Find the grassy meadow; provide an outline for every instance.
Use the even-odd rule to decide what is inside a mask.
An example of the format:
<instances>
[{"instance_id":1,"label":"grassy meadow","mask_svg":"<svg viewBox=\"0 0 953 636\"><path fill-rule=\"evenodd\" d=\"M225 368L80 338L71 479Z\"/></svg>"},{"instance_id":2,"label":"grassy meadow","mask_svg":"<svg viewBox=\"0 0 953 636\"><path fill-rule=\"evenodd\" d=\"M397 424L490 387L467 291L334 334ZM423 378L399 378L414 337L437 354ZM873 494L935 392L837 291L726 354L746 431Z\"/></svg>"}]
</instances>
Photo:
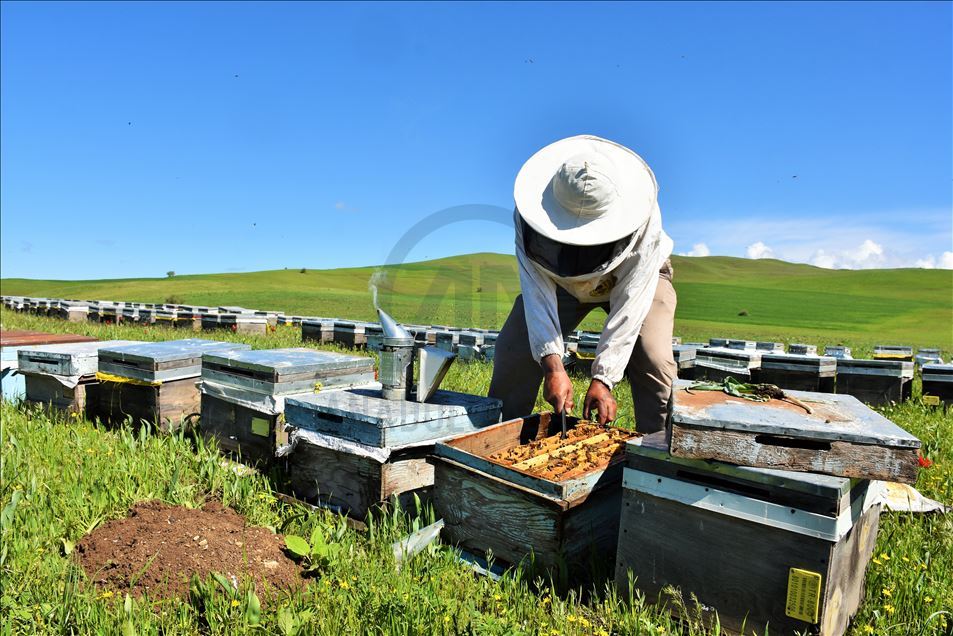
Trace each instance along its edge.
<instances>
[{"instance_id":1,"label":"grassy meadow","mask_svg":"<svg viewBox=\"0 0 953 636\"><path fill-rule=\"evenodd\" d=\"M718 257L691 258L674 256L675 286L679 296L675 332L687 340L726 337L812 343L820 345L848 343L867 348L875 344L904 344L953 350L953 272L946 270L901 269L895 270L830 270L779 261ZM165 303L170 298L193 305L236 305L259 309L280 310L292 314L376 320L367 287L377 267L324 270L293 269L247 273L176 276L172 278L78 281L0 280L2 294ZM514 257L500 254L474 254L381 268L386 275L380 286L381 304L399 320L406 322L500 328L519 289ZM598 309L583 323L585 328L600 329L604 314Z\"/></svg>"},{"instance_id":2,"label":"grassy meadow","mask_svg":"<svg viewBox=\"0 0 953 636\"><path fill-rule=\"evenodd\" d=\"M719 634L698 624L692 607L680 607L669 599L620 598L609 585L557 595L546 582L511 573L498 581L478 577L458 562L452 547L436 545L398 568L391 549L392 542L433 519L428 509L402 511L390 509L373 518L366 532L353 529L330 512L304 510L277 499L272 481L261 475L240 475L218 459L216 449L184 435L159 435L147 430L108 429L79 417L48 416L26 405L0 405L2 428L2 548L0 552L2 634L317 634L372 633L403 634L688 635ZM250 523L268 526L279 532L308 537L316 529L342 546L340 555L323 566L319 574L303 592L270 599L259 613L244 600L214 594L199 605L180 600L152 602L94 588L68 554L73 543L105 521L122 517L132 503L147 498L196 507L213 497L247 515ZM883 513L876 551L866 577L866 598L848 634L939 635L953 631L953 517ZM888 417L920 438L933 466L922 471L917 486L928 497L953 504L953 417L920 404L917 390L913 401L881 410ZM185 337L190 334L165 328L71 323L3 311L0 316L3 327L90 334L102 338L161 340ZM446 388L485 395L491 375L490 364L456 362L444 382ZM301 345L299 329L281 327L260 337L220 332L214 338L246 342L259 349ZM627 386L617 389L621 424L632 424L632 405ZM865 341L845 339L845 343L863 350ZM124 292L103 290L104 297L126 297ZM575 379L577 393L585 390L585 381Z\"/></svg>"}]
</instances>

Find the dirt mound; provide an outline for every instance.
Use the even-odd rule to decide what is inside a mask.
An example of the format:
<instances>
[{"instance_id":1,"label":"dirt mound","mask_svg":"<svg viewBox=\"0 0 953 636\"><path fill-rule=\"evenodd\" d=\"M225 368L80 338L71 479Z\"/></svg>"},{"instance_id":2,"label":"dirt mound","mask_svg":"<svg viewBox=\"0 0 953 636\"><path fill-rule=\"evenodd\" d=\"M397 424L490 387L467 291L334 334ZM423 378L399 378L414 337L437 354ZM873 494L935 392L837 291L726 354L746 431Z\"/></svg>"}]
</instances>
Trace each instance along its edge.
<instances>
[{"instance_id":1,"label":"dirt mound","mask_svg":"<svg viewBox=\"0 0 953 636\"><path fill-rule=\"evenodd\" d=\"M243 516L217 502L210 502L200 509L173 506L157 501L135 503L127 518L107 522L79 541L76 547L76 554L87 575L98 586L139 596L147 593L152 598L187 597L191 575L196 574L203 578L214 572L225 575L229 580L253 579L258 593L267 595L269 589L297 588L303 585L298 565L284 554L284 539L265 528L246 526Z\"/></svg>"}]
</instances>

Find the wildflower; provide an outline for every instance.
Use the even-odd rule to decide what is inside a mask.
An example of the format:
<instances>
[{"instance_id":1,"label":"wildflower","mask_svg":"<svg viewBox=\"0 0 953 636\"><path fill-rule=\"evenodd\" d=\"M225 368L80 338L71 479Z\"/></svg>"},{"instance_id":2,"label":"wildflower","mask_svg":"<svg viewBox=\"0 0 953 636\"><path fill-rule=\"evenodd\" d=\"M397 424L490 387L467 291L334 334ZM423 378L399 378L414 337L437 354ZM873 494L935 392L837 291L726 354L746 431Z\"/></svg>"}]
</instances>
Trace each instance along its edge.
<instances>
[{"instance_id":1,"label":"wildflower","mask_svg":"<svg viewBox=\"0 0 953 636\"><path fill-rule=\"evenodd\" d=\"M580 623L583 627L587 628L591 626L591 624L589 620L584 617L580 617Z\"/></svg>"},{"instance_id":2,"label":"wildflower","mask_svg":"<svg viewBox=\"0 0 953 636\"><path fill-rule=\"evenodd\" d=\"M921 468L931 468L933 461L926 457L918 453L918 462Z\"/></svg>"},{"instance_id":3,"label":"wildflower","mask_svg":"<svg viewBox=\"0 0 953 636\"><path fill-rule=\"evenodd\" d=\"M889 561L891 557L885 552L884 552L880 554L880 559L884 561Z\"/></svg>"},{"instance_id":4,"label":"wildflower","mask_svg":"<svg viewBox=\"0 0 953 636\"><path fill-rule=\"evenodd\" d=\"M341 580L343 581L339 581L339 585L341 588L346 590L350 588L349 582Z\"/></svg>"},{"instance_id":5,"label":"wildflower","mask_svg":"<svg viewBox=\"0 0 953 636\"><path fill-rule=\"evenodd\" d=\"M665 633L665 627L660 625L660 626L657 627L657 632L661 634L664 633Z\"/></svg>"},{"instance_id":6,"label":"wildflower","mask_svg":"<svg viewBox=\"0 0 953 636\"><path fill-rule=\"evenodd\" d=\"M861 630L864 634L873 634L875 630L873 626L868 624L864 626Z\"/></svg>"},{"instance_id":7,"label":"wildflower","mask_svg":"<svg viewBox=\"0 0 953 636\"><path fill-rule=\"evenodd\" d=\"M570 614L566 616L566 621L569 623L573 623L576 621L576 617L572 614Z\"/></svg>"},{"instance_id":8,"label":"wildflower","mask_svg":"<svg viewBox=\"0 0 953 636\"><path fill-rule=\"evenodd\" d=\"M236 599L232 599L231 604L232 607L238 607L240 604L240 602Z\"/></svg>"},{"instance_id":9,"label":"wildflower","mask_svg":"<svg viewBox=\"0 0 953 636\"><path fill-rule=\"evenodd\" d=\"M541 600L541 603L544 605L548 605L551 601L551 597L547 595Z\"/></svg>"},{"instance_id":10,"label":"wildflower","mask_svg":"<svg viewBox=\"0 0 953 636\"><path fill-rule=\"evenodd\" d=\"M603 628L601 628L596 632L596 636L609 636L609 632Z\"/></svg>"},{"instance_id":11,"label":"wildflower","mask_svg":"<svg viewBox=\"0 0 953 636\"><path fill-rule=\"evenodd\" d=\"M889 588L883 588L882 590L882 594L887 597L891 597L892 595L892 590Z\"/></svg>"},{"instance_id":12,"label":"wildflower","mask_svg":"<svg viewBox=\"0 0 953 636\"><path fill-rule=\"evenodd\" d=\"M879 558L875 557L873 559L872 557L872 562L876 565L881 565L884 563Z\"/></svg>"},{"instance_id":13,"label":"wildflower","mask_svg":"<svg viewBox=\"0 0 953 636\"><path fill-rule=\"evenodd\" d=\"M888 614L893 614L895 611L895 607L891 604L888 603L883 606L884 607L884 611Z\"/></svg>"},{"instance_id":14,"label":"wildflower","mask_svg":"<svg viewBox=\"0 0 953 636\"><path fill-rule=\"evenodd\" d=\"M444 622L445 624L450 622L451 621L451 617L449 615L445 615L444 618Z\"/></svg>"},{"instance_id":15,"label":"wildflower","mask_svg":"<svg viewBox=\"0 0 953 636\"><path fill-rule=\"evenodd\" d=\"M494 594L493 599L496 601L500 601L502 598L500 594Z\"/></svg>"},{"instance_id":16,"label":"wildflower","mask_svg":"<svg viewBox=\"0 0 953 636\"><path fill-rule=\"evenodd\" d=\"M924 601L929 604L933 602L934 599L930 596L928 595L924 597Z\"/></svg>"},{"instance_id":17,"label":"wildflower","mask_svg":"<svg viewBox=\"0 0 953 636\"><path fill-rule=\"evenodd\" d=\"M556 629L552 629L551 632L551 636L559 636L560 632Z\"/></svg>"},{"instance_id":18,"label":"wildflower","mask_svg":"<svg viewBox=\"0 0 953 636\"><path fill-rule=\"evenodd\" d=\"M904 556L903 555L902 559L905 563L909 563L910 561L908 557Z\"/></svg>"},{"instance_id":19,"label":"wildflower","mask_svg":"<svg viewBox=\"0 0 953 636\"><path fill-rule=\"evenodd\" d=\"M100 595L100 599L107 599L111 598L114 594L114 592L110 590L107 590Z\"/></svg>"}]
</instances>

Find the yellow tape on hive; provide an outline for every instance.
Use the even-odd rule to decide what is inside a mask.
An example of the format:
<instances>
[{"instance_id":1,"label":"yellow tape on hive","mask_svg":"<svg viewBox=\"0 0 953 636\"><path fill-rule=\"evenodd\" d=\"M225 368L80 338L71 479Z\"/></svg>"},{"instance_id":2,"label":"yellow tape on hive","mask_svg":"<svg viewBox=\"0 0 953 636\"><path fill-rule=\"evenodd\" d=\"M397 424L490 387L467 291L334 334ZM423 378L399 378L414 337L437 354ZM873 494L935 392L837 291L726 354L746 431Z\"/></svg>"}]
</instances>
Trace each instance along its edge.
<instances>
[{"instance_id":1,"label":"yellow tape on hive","mask_svg":"<svg viewBox=\"0 0 953 636\"><path fill-rule=\"evenodd\" d=\"M161 381L149 381L125 377L103 372L97 371L96 375L96 379L101 382L111 382L125 384L131 384L141 386L146 386L153 387L162 385Z\"/></svg>"}]
</instances>

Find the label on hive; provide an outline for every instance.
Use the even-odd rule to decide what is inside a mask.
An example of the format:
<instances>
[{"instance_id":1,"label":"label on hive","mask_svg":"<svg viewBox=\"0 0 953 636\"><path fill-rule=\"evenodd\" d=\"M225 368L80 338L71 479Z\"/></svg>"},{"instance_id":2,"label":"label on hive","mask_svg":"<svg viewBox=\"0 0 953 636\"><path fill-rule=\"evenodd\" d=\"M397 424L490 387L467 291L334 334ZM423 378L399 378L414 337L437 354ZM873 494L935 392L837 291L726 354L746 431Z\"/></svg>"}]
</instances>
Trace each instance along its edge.
<instances>
[{"instance_id":1,"label":"label on hive","mask_svg":"<svg viewBox=\"0 0 953 636\"><path fill-rule=\"evenodd\" d=\"M793 618L813 624L818 622L819 605L822 577L820 573L797 568L790 568L789 573L786 607L786 615Z\"/></svg>"},{"instance_id":2,"label":"label on hive","mask_svg":"<svg viewBox=\"0 0 953 636\"><path fill-rule=\"evenodd\" d=\"M270 434L270 424L269 420L263 418L253 417L251 421L251 430L252 434L264 437L268 437Z\"/></svg>"},{"instance_id":3,"label":"label on hive","mask_svg":"<svg viewBox=\"0 0 953 636\"><path fill-rule=\"evenodd\" d=\"M940 400L939 396L933 395L922 395L922 402L927 405L933 406L937 406L940 404Z\"/></svg>"}]
</instances>

